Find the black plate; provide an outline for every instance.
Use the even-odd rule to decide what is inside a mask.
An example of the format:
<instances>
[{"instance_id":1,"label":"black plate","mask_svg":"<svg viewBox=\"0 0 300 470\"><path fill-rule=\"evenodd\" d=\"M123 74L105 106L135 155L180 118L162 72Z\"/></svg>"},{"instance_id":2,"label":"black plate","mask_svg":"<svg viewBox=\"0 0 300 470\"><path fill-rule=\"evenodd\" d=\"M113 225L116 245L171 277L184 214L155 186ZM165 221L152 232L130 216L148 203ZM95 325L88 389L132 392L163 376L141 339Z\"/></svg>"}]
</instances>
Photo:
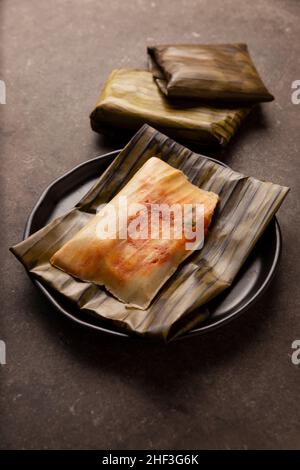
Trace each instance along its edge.
<instances>
[{"instance_id":1,"label":"black plate","mask_svg":"<svg viewBox=\"0 0 300 470\"><path fill-rule=\"evenodd\" d=\"M224 324L244 312L258 299L268 286L274 274L279 261L281 249L281 239L280 228L275 216L257 244L231 287L218 296L207 305L211 313L208 319L198 327L184 334L184 337L208 332ZM61 215L70 209L79 201L118 154L118 150L90 160L79 165L53 182L43 193L29 216L25 229L24 238L41 228L53 219ZM60 312L74 321L84 326L106 333L126 337L130 335L118 330L113 326L109 329L101 320L83 313L70 302L48 286L37 280L29 273L29 275L34 283ZM206 157L224 166L222 162Z\"/></svg>"}]
</instances>

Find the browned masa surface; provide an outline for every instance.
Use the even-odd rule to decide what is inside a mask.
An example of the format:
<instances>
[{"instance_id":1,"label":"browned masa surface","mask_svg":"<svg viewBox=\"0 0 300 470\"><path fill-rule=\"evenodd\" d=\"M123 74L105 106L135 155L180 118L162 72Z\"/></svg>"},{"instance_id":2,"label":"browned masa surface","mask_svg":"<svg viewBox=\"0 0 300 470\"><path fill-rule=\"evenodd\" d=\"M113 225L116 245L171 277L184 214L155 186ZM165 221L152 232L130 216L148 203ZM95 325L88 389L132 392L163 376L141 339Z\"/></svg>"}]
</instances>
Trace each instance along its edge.
<instances>
[{"instance_id":1,"label":"browned masa surface","mask_svg":"<svg viewBox=\"0 0 300 470\"><path fill-rule=\"evenodd\" d=\"M299 212L296 208L299 200L299 107L291 103L291 82L299 78L299 34L300 4L292 0L258 0L255 5L245 1L131 1L100 2L83 0L41 2L37 0L22 2L11 0L1 3L2 48L1 75L7 86L7 105L1 106L1 191L2 195L1 268L2 279L0 337L7 343L7 365L0 368L0 448L174 448L300 448L299 366L291 364L291 342L300 337L299 318ZM8 251L8 247L21 240L27 216L44 188L55 178L79 163L120 146L120 142L103 139L90 130L88 116L110 71L117 67L142 67L146 65L146 43L191 42L215 42L246 41L260 74L277 99L252 115L235 140L227 149L209 153L222 159L236 170L292 187L278 215L283 234L283 254L280 268L268 292L248 313L215 333L164 346L106 337L80 328L58 314L31 284L22 267Z\"/></svg>"}]
</instances>

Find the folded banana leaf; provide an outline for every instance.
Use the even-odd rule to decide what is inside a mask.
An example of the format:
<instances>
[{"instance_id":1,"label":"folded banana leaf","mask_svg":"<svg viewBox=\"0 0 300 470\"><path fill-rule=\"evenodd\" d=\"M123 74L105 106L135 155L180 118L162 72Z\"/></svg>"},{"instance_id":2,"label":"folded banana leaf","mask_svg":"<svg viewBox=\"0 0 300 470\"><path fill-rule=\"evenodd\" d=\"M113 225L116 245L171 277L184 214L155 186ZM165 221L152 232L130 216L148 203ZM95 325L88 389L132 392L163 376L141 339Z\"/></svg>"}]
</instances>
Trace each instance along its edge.
<instances>
[{"instance_id":1,"label":"folded banana leaf","mask_svg":"<svg viewBox=\"0 0 300 470\"><path fill-rule=\"evenodd\" d=\"M110 74L95 108L90 117L92 129L97 132L104 133L111 129L138 130L145 122L175 139L192 143L225 145L235 133L241 122L249 112L250 108L240 107L207 105L187 103L170 103L159 91L153 80L152 75L149 71L128 69L116 69Z\"/></svg>"},{"instance_id":2,"label":"folded banana leaf","mask_svg":"<svg viewBox=\"0 0 300 470\"><path fill-rule=\"evenodd\" d=\"M246 44L231 44L199 45L192 44L188 45L161 45L148 47L149 65L158 86L163 93L169 97L192 98L210 100L224 100L232 102L257 102L272 101L274 97L269 92L260 77L252 61Z\"/></svg>"},{"instance_id":3,"label":"folded banana leaf","mask_svg":"<svg viewBox=\"0 0 300 470\"><path fill-rule=\"evenodd\" d=\"M48 284L77 305L84 315L92 313L104 321L113 323L119 328L142 336L170 340L203 320L207 314L206 303L230 285L257 241L269 223L288 192L288 188L243 175L192 152L145 124L138 132L101 176L95 185L81 201L69 212L53 221L11 249L16 256L35 277ZM121 190L143 164L153 156L160 158L175 168L181 169L194 185L219 195L220 201L215 212L214 221L210 228L203 248L190 256L176 271L158 293L148 308L144 310L127 306L101 287L88 282L82 282L50 264L50 258L92 218L101 204L108 202Z\"/></svg>"}]
</instances>

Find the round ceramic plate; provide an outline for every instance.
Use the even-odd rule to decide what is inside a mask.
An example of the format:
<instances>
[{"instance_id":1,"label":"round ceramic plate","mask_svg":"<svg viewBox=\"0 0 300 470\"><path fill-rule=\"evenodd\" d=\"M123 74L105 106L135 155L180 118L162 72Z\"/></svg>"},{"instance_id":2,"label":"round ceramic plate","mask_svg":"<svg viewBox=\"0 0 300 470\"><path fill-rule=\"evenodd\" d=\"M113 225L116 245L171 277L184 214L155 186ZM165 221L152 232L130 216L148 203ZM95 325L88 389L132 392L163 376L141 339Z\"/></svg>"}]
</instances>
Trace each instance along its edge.
<instances>
[{"instance_id":1,"label":"round ceramic plate","mask_svg":"<svg viewBox=\"0 0 300 470\"><path fill-rule=\"evenodd\" d=\"M264 292L272 279L279 261L281 249L281 241L280 228L275 216L244 265L231 287L218 296L207 305L211 315L198 327L186 333L182 337L206 333L220 326L245 312ZM61 215L73 207L86 193L112 161L119 154L118 150L90 160L79 165L53 182L43 193L30 214L25 229L24 238L38 230L55 218ZM101 332L126 337L131 336L113 327L107 329L107 322L104 326L100 319L88 314L84 314L70 302L45 284L42 283L29 274L34 283L60 312L77 323ZM216 162L225 166L222 162L212 159Z\"/></svg>"}]
</instances>

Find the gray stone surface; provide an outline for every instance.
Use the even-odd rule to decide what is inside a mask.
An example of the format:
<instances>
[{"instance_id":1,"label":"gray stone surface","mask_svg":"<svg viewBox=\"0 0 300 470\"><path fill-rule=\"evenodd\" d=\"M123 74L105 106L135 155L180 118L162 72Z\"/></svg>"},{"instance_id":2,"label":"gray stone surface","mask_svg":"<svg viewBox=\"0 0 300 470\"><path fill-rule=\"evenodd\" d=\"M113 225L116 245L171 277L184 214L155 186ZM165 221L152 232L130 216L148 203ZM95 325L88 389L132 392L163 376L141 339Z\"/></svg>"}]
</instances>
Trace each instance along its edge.
<instances>
[{"instance_id":1,"label":"gray stone surface","mask_svg":"<svg viewBox=\"0 0 300 470\"><path fill-rule=\"evenodd\" d=\"M152 448L300 448L299 391L300 368L291 363L291 342L300 337L299 318L299 127L300 107L291 103L291 82L300 78L299 47L300 2L293 0L259 0L255 2L235 0L174 0L98 1L94 0L28 1L1 1L1 45L2 53L0 78L7 84L7 105L1 105L1 244L1 311L0 338L7 343L7 365L0 368L0 448L109 448L113 449ZM167 347L106 337L81 329L60 316L31 284L22 267L8 251L9 246L21 240L26 218L41 192L52 180L77 164L119 146L118 142L107 142L90 130L88 117L107 74L115 67L142 67L146 65L145 48L147 42L192 42L216 42L247 41L259 70L277 100L252 115L234 142L225 151L213 153L239 171L290 186L292 190L279 213L284 243L280 269L272 285L262 299L244 316L215 333L172 344Z\"/></svg>"}]
</instances>

